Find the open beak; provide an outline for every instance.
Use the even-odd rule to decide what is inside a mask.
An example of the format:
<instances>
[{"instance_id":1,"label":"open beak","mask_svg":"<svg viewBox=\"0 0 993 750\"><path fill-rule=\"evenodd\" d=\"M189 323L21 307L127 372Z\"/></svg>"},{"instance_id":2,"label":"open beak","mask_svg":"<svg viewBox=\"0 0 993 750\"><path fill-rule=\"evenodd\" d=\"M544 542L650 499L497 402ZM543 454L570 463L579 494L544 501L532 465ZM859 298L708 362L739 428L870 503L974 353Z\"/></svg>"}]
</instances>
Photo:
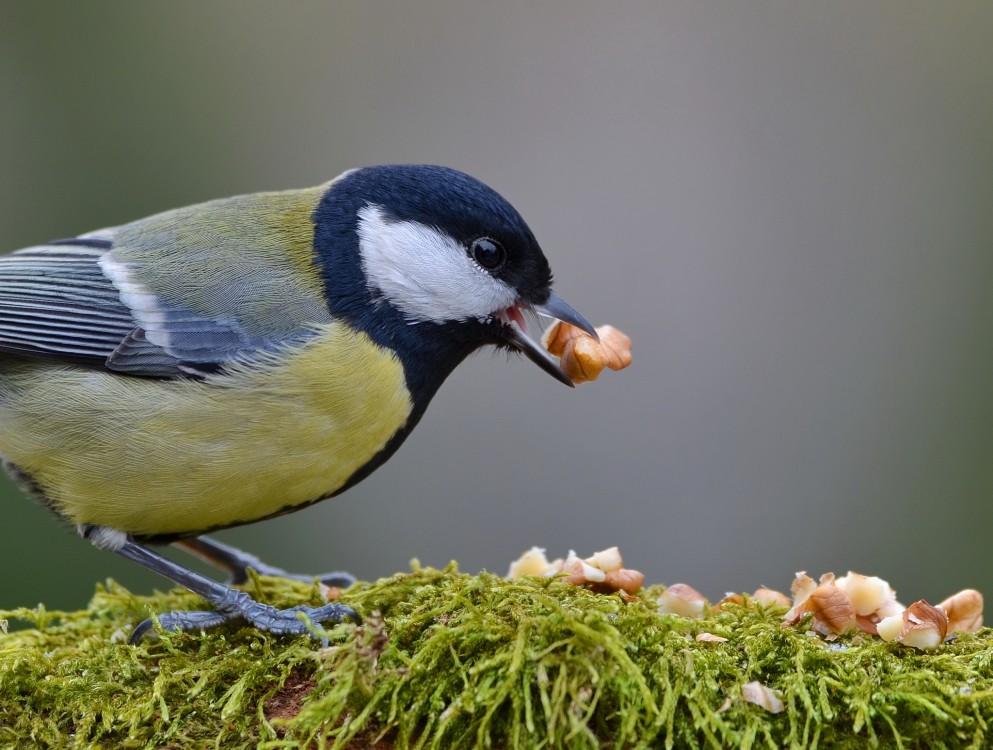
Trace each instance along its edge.
<instances>
[{"instance_id":1,"label":"open beak","mask_svg":"<svg viewBox=\"0 0 993 750\"><path fill-rule=\"evenodd\" d=\"M502 313L500 317L504 323L508 342L523 353L533 362L564 384L574 388L574 384L561 368L558 361L543 348L540 343L528 337L519 305L515 305ZM582 330L599 340L598 335L592 325L577 311L556 294L552 293L544 304L531 306L532 310L540 315L562 321Z\"/></svg>"}]
</instances>

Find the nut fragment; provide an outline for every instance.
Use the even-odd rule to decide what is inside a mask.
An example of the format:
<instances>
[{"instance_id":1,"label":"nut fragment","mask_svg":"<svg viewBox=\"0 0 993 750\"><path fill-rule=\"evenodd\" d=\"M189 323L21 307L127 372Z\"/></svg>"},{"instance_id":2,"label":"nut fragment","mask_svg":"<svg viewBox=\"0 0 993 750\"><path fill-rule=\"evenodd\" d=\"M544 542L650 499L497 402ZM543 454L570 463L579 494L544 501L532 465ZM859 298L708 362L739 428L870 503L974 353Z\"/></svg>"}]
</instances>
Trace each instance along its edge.
<instances>
[{"instance_id":1,"label":"nut fragment","mask_svg":"<svg viewBox=\"0 0 993 750\"><path fill-rule=\"evenodd\" d=\"M905 627L907 631L901 641L906 645L922 649L936 648L943 641L947 632L948 618L944 611L932 606L922 599L908 606L905 615Z\"/></svg>"},{"instance_id":2,"label":"nut fragment","mask_svg":"<svg viewBox=\"0 0 993 750\"><path fill-rule=\"evenodd\" d=\"M597 552L585 560L586 563L606 572L616 571L621 569L623 562L618 548L616 546Z\"/></svg>"},{"instance_id":3,"label":"nut fragment","mask_svg":"<svg viewBox=\"0 0 993 750\"><path fill-rule=\"evenodd\" d=\"M836 585L833 580L828 579L828 583L823 583L815 588L807 597L797 603L786 615L786 622L790 625L795 624L805 615L809 613L813 615L812 622L813 629L824 635L845 633L856 626L856 615L848 594Z\"/></svg>"},{"instance_id":4,"label":"nut fragment","mask_svg":"<svg viewBox=\"0 0 993 750\"><path fill-rule=\"evenodd\" d=\"M778 591L763 587L755 590L751 597L752 601L764 607L782 607L789 608L792 604L791 600L782 593Z\"/></svg>"},{"instance_id":5,"label":"nut fragment","mask_svg":"<svg viewBox=\"0 0 993 750\"><path fill-rule=\"evenodd\" d=\"M633 594L640 590L644 583L644 574L637 570L621 568L621 569L606 572L605 576L604 584L612 590L617 591L622 591L628 594Z\"/></svg>"},{"instance_id":6,"label":"nut fragment","mask_svg":"<svg viewBox=\"0 0 993 750\"><path fill-rule=\"evenodd\" d=\"M877 633L882 640L889 642L896 641L902 633L904 622L903 612L902 612L885 617L876 624Z\"/></svg>"},{"instance_id":7,"label":"nut fragment","mask_svg":"<svg viewBox=\"0 0 993 750\"><path fill-rule=\"evenodd\" d=\"M692 619L703 619L706 600L700 593L687 584L677 583L670 586L656 599L661 613L673 614Z\"/></svg>"},{"instance_id":8,"label":"nut fragment","mask_svg":"<svg viewBox=\"0 0 993 750\"><path fill-rule=\"evenodd\" d=\"M983 617L983 598L981 593L973 589L965 589L949 597L937 605L948 615L948 630L966 633L974 633L982 627Z\"/></svg>"},{"instance_id":9,"label":"nut fragment","mask_svg":"<svg viewBox=\"0 0 993 750\"><path fill-rule=\"evenodd\" d=\"M781 712L785 709L785 705L772 689L756 680L742 685L742 696L745 701L752 703L761 707L772 713L777 714Z\"/></svg>"},{"instance_id":10,"label":"nut fragment","mask_svg":"<svg viewBox=\"0 0 993 750\"><path fill-rule=\"evenodd\" d=\"M888 617L878 623L877 630L880 637L886 641L896 641L920 649L933 649L942 643L947 632L948 618L943 609L931 605L922 599L910 605L902 614Z\"/></svg>"},{"instance_id":11,"label":"nut fragment","mask_svg":"<svg viewBox=\"0 0 993 750\"><path fill-rule=\"evenodd\" d=\"M712 609L715 612L720 611L725 605L732 604L744 606L746 604L744 595L732 592L727 592L724 597L715 604Z\"/></svg>"},{"instance_id":12,"label":"nut fragment","mask_svg":"<svg viewBox=\"0 0 993 750\"><path fill-rule=\"evenodd\" d=\"M848 575L837 579L835 583L841 589L847 592L856 614L862 616L868 616L878 611L888 601L895 601L895 593L886 581L880 578L872 576L866 576L850 571Z\"/></svg>"},{"instance_id":13,"label":"nut fragment","mask_svg":"<svg viewBox=\"0 0 993 750\"><path fill-rule=\"evenodd\" d=\"M560 321L554 321L543 334L542 339L542 346L554 356L561 357L565 351L571 344L573 340L581 336L591 337L579 328Z\"/></svg>"},{"instance_id":14,"label":"nut fragment","mask_svg":"<svg viewBox=\"0 0 993 750\"><path fill-rule=\"evenodd\" d=\"M778 591L763 587L758 589L746 599L745 595L739 593L729 592L712 607L714 612L720 611L727 604L741 605L749 608L757 605L765 608L774 607L783 607L789 609L792 603L790 599Z\"/></svg>"},{"instance_id":15,"label":"nut fragment","mask_svg":"<svg viewBox=\"0 0 993 750\"><path fill-rule=\"evenodd\" d=\"M804 571L800 571L795 574L795 578L791 586L791 593L793 598L794 606L798 606L804 602L817 587L817 583Z\"/></svg>"},{"instance_id":16,"label":"nut fragment","mask_svg":"<svg viewBox=\"0 0 993 750\"><path fill-rule=\"evenodd\" d=\"M890 599L885 602L873 615L875 618L880 620L895 615L902 615L902 612L907 608L895 599Z\"/></svg>"},{"instance_id":17,"label":"nut fragment","mask_svg":"<svg viewBox=\"0 0 993 750\"><path fill-rule=\"evenodd\" d=\"M550 574L550 564L546 557L544 549L535 546L523 553L518 559L511 563L507 577L511 580L517 580L525 576L546 576Z\"/></svg>"},{"instance_id":18,"label":"nut fragment","mask_svg":"<svg viewBox=\"0 0 993 750\"><path fill-rule=\"evenodd\" d=\"M695 641L700 642L726 642L729 640L725 637L718 636L708 632L700 632L695 637Z\"/></svg>"},{"instance_id":19,"label":"nut fragment","mask_svg":"<svg viewBox=\"0 0 993 750\"><path fill-rule=\"evenodd\" d=\"M543 345L552 354L559 357L562 368L571 380L577 384L595 380L605 367L614 370L623 369L631 364L631 340L627 335L609 324L595 328L599 337L599 342L581 329L557 320L545 333L542 338Z\"/></svg>"},{"instance_id":20,"label":"nut fragment","mask_svg":"<svg viewBox=\"0 0 993 750\"><path fill-rule=\"evenodd\" d=\"M585 583L601 583L605 580L606 576L605 572L587 563L578 557L574 551L570 550L569 554L565 561L562 571L568 574L567 581L575 585L581 585Z\"/></svg>"},{"instance_id":21,"label":"nut fragment","mask_svg":"<svg viewBox=\"0 0 993 750\"><path fill-rule=\"evenodd\" d=\"M571 549L567 558L548 561L543 548L533 547L511 564L507 577L513 581L526 576L538 576L549 577L564 573L566 582L578 586L586 586L597 593L608 593L621 592L623 597L629 597L641 589L644 583L644 574L636 570L624 568L622 557L617 547L611 547L595 553L584 561Z\"/></svg>"}]
</instances>

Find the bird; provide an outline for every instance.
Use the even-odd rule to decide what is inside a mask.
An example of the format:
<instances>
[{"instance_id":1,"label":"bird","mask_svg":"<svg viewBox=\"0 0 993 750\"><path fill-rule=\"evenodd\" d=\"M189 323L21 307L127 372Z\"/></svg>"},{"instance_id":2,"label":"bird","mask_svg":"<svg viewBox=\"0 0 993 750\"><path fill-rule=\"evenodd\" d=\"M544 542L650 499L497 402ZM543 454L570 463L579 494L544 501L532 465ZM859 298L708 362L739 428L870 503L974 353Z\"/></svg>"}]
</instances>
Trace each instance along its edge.
<instances>
[{"instance_id":1,"label":"bird","mask_svg":"<svg viewBox=\"0 0 993 750\"><path fill-rule=\"evenodd\" d=\"M343 603L275 609L238 588L251 568L263 574L292 575L208 536L214 531L287 514L346 491L387 461L415 428L442 382L471 354L486 345L521 353L563 384L574 385L558 364L527 332L525 312L559 320L597 336L589 322L552 290L551 268L533 233L517 210L495 190L461 171L436 165L394 164L356 168L314 188L250 194L214 200L0 256L0 458L13 481L94 545L136 563L203 597L213 608L163 613L157 618L163 631L200 631L238 620L275 635L311 633L307 621L320 624L360 619ZM224 584L165 557L158 547L169 543L229 573ZM152 617L135 626L129 642L137 643L155 627ZM340 571L321 577L330 584L348 585L355 579Z\"/></svg>"}]
</instances>

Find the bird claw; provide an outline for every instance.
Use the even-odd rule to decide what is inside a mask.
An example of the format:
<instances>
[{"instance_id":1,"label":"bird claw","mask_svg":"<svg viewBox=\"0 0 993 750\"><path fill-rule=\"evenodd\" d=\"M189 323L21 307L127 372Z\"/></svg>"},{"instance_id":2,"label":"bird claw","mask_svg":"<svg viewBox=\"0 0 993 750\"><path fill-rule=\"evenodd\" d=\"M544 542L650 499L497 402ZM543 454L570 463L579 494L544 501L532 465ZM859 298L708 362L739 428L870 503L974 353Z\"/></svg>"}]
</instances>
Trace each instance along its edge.
<instances>
[{"instance_id":1,"label":"bird claw","mask_svg":"<svg viewBox=\"0 0 993 750\"><path fill-rule=\"evenodd\" d=\"M316 579L325 586L344 589L348 588L356 582L355 576L345 571L334 571L317 575L291 573L279 568L261 563L257 565L250 565L251 569L260 575L276 577L308 583L312 583ZM244 582L247 578L247 571L240 578L236 577L236 582Z\"/></svg>"},{"instance_id":2,"label":"bird claw","mask_svg":"<svg viewBox=\"0 0 993 750\"><path fill-rule=\"evenodd\" d=\"M259 603L246 597L230 608L211 611L172 611L157 617L163 631L176 632L198 631L213 628L238 619L243 619L259 630L278 635L299 635L313 632L310 624L336 624L348 619L357 624L362 620L351 607L336 602L318 607L303 605L281 610L269 605ZM154 627L154 619L148 618L136 626L129 639L129 644L136 645ZM321 637L323 644L327 638Z\"/></svg>"},{"instance_id":3,"label":"bird claw","mask_svg":"<svg viewBox=\"0 0 993 750\"><path fill-rule=\"evenodd\" d=\"M345 571L333 571L316 576L318 580L323 584L329 587L335 587L345 589L353 585L357 580L355 576Z\"/></svg>"}]
</instances>

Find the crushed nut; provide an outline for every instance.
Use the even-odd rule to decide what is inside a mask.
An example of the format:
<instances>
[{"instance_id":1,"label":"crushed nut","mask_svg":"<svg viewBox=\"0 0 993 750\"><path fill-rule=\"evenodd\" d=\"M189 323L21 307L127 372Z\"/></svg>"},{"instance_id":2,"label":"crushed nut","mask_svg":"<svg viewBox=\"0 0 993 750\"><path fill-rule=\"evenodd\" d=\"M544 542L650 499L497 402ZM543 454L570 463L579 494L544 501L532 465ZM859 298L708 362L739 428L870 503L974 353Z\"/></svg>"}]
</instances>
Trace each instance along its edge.
<instances>
[{"instance_id":1,"label":"crushed nut","mask_svg":"<svg viewBox=\"0 0 993 750\"><path fill-rule=\"evenodd\" d=\"M715 604L712 609L715 612L719 612L726 604L746 605L745 599L742 594L731 592L727 592L724 597Z\"/></svg>"},{"instance_id":2,"label":"crushed nut","mask_svg":"<svg viewBox=\"0 0 993 750\"><path fill-rule=\"evenodd\" d=\"M568 574L567 581L574 585L581 585L585 583L603 583L607 577L605 572L589 564L577 557L574 551L570 550L569 556L567 558L564 565L563 572Z\"/></svg>"},{"instance_id":3,"label":"crushed nut","mask_svg":"<svg viewBox=\"0 0 993 750\"><path fill-rule=\"evenodd\" d=\"M790 608L792 604L791 600L781 592L763 587L755 590L751 597L752 601L764 607L781 607Z\"/></svg>"},{"instance_id":4,"label":"crushed nut","mask_svg":"<svg viewBox=\"0 0 993 750\"><path fill-rule=\"evenodd\" d=\"M816 581L801 570L796 574L791 586L793 601L777 590L762 587L749 595L729 593L709 611L715 612L730 603L745 606L788 607L783 625L795 625L809 615L810 630L831 640L854 629L881 639L920 649L936 649L950 632L974 633L982 626L983 596L975 589L965 589L934 606L921 599L905 608L896 598L895 592L885 580L849 571L847 575L837 579L830 571ZM582 585L598 593L618 593L626 601L634 601L644 584L644 574L624 567L618 547L611 547L582 559L571 549L567 558L548 562L544 549L533 547L511 565L508 578L517 579L523 576L551 576L563 574L563 580L575 585ZM667 588L657 599L658 612L701 620L708 609L707 600L696 589L678 582ZM695 639L701 642L723 642L728 639L702 631ZM331 602L341 596L340 590L321 588Z\"/></svg>"},{"instance_id":5,"label":"crushed nut","mask_svg":"<svg viewBox=\"0 0 993 750\"><path fill-rule=\"evenodd\" d=\"M902 633L904 622L903 612L902 612L885 617L876 624L878 636L883 640L889 642L896 641Z\"/></svg>"},{"instance_id":6,"label":"crushed nut","mask_svg":"<svg viewBox=\"0 0 993 750\"><path fill-rule=\"evenodd\" d=\"M907 608L895 599L888 600L872 615L877 621L891 616L901 614Z\"/></svg>"},{"instance_id":7,"label":"crushed nut","mask_svg":"<svg viewBox=\"0 0 993 750\"><path fill-rule=\"evenodd\" d=\"M902 614L886 618L878 623L877 628L880 637L886 641L894 641L920 649L934 649L942 643L947 632L948 618L944 610L929 604L922 599L910 605Z\"/></svg>"},{"instance_id":8,"label":"crushed nut","mask_svg":"<svg viewBox=\"0 0 993 750\"><path fill-rule=\"evenodd\" d=\"M855 611L848 593L836 585L832 578L816 587L806 598L796 604L786 615L786 622L790 625L796 624L806 614L812 614L812 628L823 635L842 634L857 626Z\"/></svg>"},{"instance_id":9,"label":"crushed nut","mask_svg":"<svg viewBox=\"0 0 993 750\"><path fill-rule=\"evenodd\" d=\"M507 577L513 581L526 576L538 576L547 577L565 573L564 580L573 585L586 585L596 592L605 593L622 592L629 597L642 588L644 581L644 574L636 570L623 568L623 560L617 547L612 547L595 553L584 561L571 549L567 558L548 561L543 548L533 547L511 564Z\"/></svg>"},{"instance_id":10,"label":"crushed nut","mask_svg":"<svg viewBox=\"0 0 993 750\"><path fill-rule=\"evenodd\" d=\"M615 591L622 591L632 595L643 587L644 581L644 574L636 570L620 568L620 569L607 572L604 583L611 589Z\"/></svg>"},{"instance_id":11,"label":"crushed nut","mask_svg":"<svg viewBox=\"0 0 993 750\"><path fill-rule=\"evenodd\" d=\"M759 706L776 715L785 709L785 705L772 689L756 680L742 685L742 696L745 701Z\"/></svg>"},{"instance_id":12,"label":"crushed nut","mask_svg":"<svg viewBox=\"0 0 993 750\"><path fill-rule=\"evenodd\" d=\"M657 600L660 612L668 614L674 614L691 619L703 619L706 603L704 596L687 584L677 583L670 586L661 594Z\"/></svg>"},{"instance_id":13,"label":"crushed nut","mask_svg":"<svg viewBox=\"0 0 993 750\"><path fill-rule=\"evenodd\" d=\"M727 638L715 635L708 632L700 632L695 637L696 642L728 642Z\"/></svg>"},{"instance_id":14,"label":"crushed nut","mask_svg":"<svg viewBox=\"0 0 993 750\"><path fill-rule=\"evenodd\" d=\"M949 597L937 605L948 615L948 630L966 633L974 633L982 627L983 619L983 598L981 593L973 589L966 589Z\"/></svg>"},{"instance_id":15,"label":"crushed nut","mask_svg":"<svg viewBox=\"0 0 993 750\"><path fill-rule=\"evenodd\" d=\"M895 593L887 582L877 577L863 575L849 571L847 576L839 578L835 581L837 587L847 592L856 614L862 616L868 616L876 612L888 602L895 601Z\"/></svg>"},{"instance_id":16,"label":"crushed nut","mask_svg":"<svg viewBox=\"0 0 993 750\"><path fill-rule=\"evenodd\" d=\"M594 553L593 555L585 560L586 563L603 571L608 572L619 570L622 566L622 559L620 554L618 548L615 546L602 551Z\"/></svg>"},{"instance_id":17,"label":"crushed nut","mask_svg":"<svg viewBox=\"0 0 993 750\"><path fill-rule=\"evenodd\" d=\"M525 576L548 576L551 567L543 548L533 547L521 555L517 560L511 563L507 578L511 580L518 580Z\"/></svg>"},{"instance_id":18,"label":"crushed nut","mask_svg":"<svg viewBox=\"0 0 993 750\"><path fill-rule=\"evenodd\" d=\"M559 357L562 368L571 380L577 384L595 380L605 367L617 371L625 368L632 363L631 348L631 339L624 333L609 324L595 328L599 337L599 341L580 329L558 320L547 329L542 338L542 345L553 355Z\"/></svg>"},{"instance_id":19,"label":"crushed nut","mask_svg":"<svg viewBox=\"0 0 993 750\"><path fill-rule=\"evenodd\" d=\"M812 614L812 629L830 638L856 627L866 634L921 649L935 648L943 642L947 633L954 631L972 633L982 626L983 597L978 591L966 589L950 597L935 607L922 600L904 608L887 582L877 577L863 575L850 571L846 576L836 579L832 573L822 575L819 585L803 572L797 573L792 588L796 601L785 618L787 625L797 624L805 614Z\"/></svg>"},{"instance_id":20,"label":"crushed nut","mask_svg":"<svg viewBox=\"0 0 993 750\"><path fill-rule=\"evenodd\" d=\"M795 574L795 578L791 586L791 593L793 598L794 606L802 604L817 587L817 583L804 571L800 571Z\"/></svg>"}]
</instances>

